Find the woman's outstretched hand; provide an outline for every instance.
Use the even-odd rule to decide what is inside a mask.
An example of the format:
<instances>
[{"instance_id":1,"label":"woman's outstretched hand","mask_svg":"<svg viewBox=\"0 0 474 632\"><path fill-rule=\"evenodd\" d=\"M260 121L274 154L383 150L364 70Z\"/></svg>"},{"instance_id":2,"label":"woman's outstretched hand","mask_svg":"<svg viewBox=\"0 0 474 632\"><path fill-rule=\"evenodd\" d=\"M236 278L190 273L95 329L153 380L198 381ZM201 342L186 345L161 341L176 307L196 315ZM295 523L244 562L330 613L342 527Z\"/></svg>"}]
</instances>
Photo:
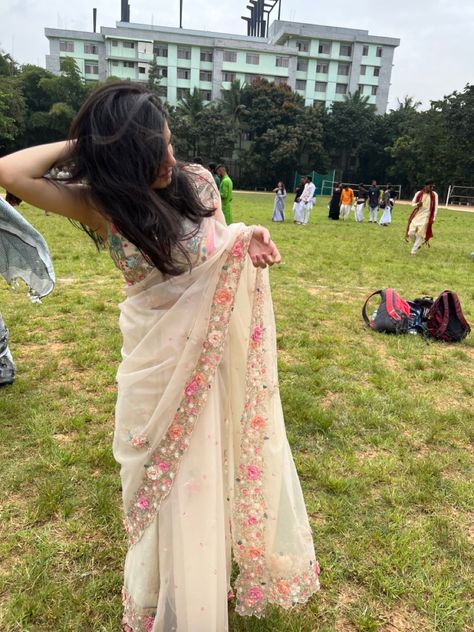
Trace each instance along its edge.
<instances>
[{"instance_id":1,"label":"woman's outstretched hand","mask_svg":"<svg viewBox=\"0 0 474 632\"><path fill-rule=\"evenodd\" d=\"M269 231L265 228L261 226L255 226L253 232L251 240L249 245L248 252L252 262L255 267L265 268L281 261L281 256L277 247L271 239Z\"/></svg>"}]
</instances>

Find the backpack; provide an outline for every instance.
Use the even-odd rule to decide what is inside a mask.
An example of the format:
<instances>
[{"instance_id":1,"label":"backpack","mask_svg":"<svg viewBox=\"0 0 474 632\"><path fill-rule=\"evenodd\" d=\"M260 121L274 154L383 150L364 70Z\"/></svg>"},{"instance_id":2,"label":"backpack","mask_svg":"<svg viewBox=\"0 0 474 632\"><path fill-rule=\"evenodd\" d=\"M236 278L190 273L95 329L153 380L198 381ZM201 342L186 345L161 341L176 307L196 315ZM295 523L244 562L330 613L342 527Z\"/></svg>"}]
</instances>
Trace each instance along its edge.
<instances>
[{"instance_id":1,"label":"backpack","mask_svg":"<svg viewBox=\"0 0 474 632\"><path fill-rule=\"evenodd\" d=\"M471 330L470 326L464 316L459 299L456 293L449 290L444 290L434 302L426 316L427 326L427 333L434 338L450 342L455 342L463 340L469 334Z\"/></svg>"},{"instance_id":2,"label":"backpack","mask_svg":"<svg viewBox=\"0 0 474 632\"><path fill-rule=\"evenodd\" d=\"M410 306L395 290L389 288L373 292L366 300L362 309L362 316L367 325L376 331L399 334L407 332L409 328ZM369 320L366 309L369 301L374 295L381 295L381 300L380 305L374 314L372 320Z\"/></svg>"}]
</instances>

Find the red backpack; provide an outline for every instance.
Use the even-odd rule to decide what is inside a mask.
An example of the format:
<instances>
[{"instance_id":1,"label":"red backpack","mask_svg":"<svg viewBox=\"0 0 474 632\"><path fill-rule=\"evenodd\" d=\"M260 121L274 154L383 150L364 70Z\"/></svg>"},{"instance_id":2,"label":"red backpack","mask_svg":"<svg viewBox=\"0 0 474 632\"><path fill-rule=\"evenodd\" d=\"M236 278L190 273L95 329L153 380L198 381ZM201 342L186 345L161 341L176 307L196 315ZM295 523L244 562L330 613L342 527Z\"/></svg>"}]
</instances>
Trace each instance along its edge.
<instances>
[{"instance_id":1,"label":"red backpack","mask_svg":"<svg viewBox=\"0 0 474 632\"><path fill-rule=\"evenodd\" d=\"M372 293L366 300L362 310L362 315L367 325L376 331L399 334L406 333L409 327L410 305L396 291L391 288L377 291ZM367 305L370 299L376 295L380 295L381 299L380 305L374 314L371 321L367 314Z\"/></svg>"},{"instance_id":2,"label":"red backpack","mask_svg":"<svg viewBox=\"0 0 474 632\"><path fill-rule=\"evenodd\" d=\"M460 302L456 293L445 289L435 301L429 310L426 317L427 323L427 331L429 335L437 339L452 342L461 341L470 333L471 329L463 314Z\"/></svg>"}]
</instances>

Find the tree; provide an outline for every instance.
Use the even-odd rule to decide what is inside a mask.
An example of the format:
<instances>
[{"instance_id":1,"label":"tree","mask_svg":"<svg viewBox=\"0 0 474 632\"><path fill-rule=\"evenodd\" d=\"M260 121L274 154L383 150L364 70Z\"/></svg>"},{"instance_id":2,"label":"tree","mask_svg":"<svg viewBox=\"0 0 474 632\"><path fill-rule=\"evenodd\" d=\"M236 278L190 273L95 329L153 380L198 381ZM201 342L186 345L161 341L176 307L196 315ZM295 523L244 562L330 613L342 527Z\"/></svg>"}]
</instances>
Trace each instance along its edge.
<instances>
[{"instance_id":1,"label":"tree","mask_svg":"<svg viewBox=\"0 0 474 632\"><path fill-rule=\"evenodd\" d=\"M149 89L155 92L158 92L158 88L161 82L162 78L162 72L157 62L155 57L151 63L149 64L147 85Z\"/></svg>"},{"instance_id":2,"label":"tree","mask_svg":"<svg viewBox=\"0 0 474 632\"><path fill-rule=\"evenodd\" d=\"M346 96L344 102L334 102L325 122L325 136L324 143L333 159L336 167L340 169L343 179L353 181L359 177L360 163L360 155L364 147L370 146L375 126L376 115L375 106L368 103L368 98L357 93Z\"/></svg>"}]
</instances>

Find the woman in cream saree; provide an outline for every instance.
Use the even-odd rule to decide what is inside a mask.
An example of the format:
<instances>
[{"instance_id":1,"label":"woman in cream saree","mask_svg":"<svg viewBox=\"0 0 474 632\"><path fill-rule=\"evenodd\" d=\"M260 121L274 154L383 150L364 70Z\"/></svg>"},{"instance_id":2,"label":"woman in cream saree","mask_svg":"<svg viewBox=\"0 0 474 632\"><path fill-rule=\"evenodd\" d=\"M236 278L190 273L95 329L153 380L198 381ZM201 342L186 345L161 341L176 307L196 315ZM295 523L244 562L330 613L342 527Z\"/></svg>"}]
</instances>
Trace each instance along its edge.
<instances>
[{"instance_id":1,"label":"woman in cream saree","mask_svg":"<svg viewBox=\"0 0 474 632\"><path fill-rule=\"evenodd\" d=\"M228 628L228 595L234 590L239 614L263 616L268 603L288 608L307 601L318 586L318 570L301 489L285 434L276 369L275 329L267 270L259 268L259 229L237 224L228 227L216 221L214 213L220 199L211 174L202 168L176 169L167 117L157 96L142 85L125 82L104 85L91 94L72 124L69 141L30 148L0 159L0 184L37 207L80 221L99 242L106 243L129 285L126 299L121 305L120 327L123 335L122 362L119 368L114 454L121 467L125 526L130 544L125 563L123 628L135 632L225 632ZM67 182L52 182L42 176L54 165L69 162L73 177ZM231 587L231 560L235 560L239 574ZM271 249L263 250L272 260Z\"/></svg>"},{"instance_id":2,"label":"woman in cream saree","mask_svg":"<svg viewBox=\"0 0 474 632\"><path fill-rule=\"evenodd\" d=\"M306 601L317 588L319 568L315 559L311 533L300 486L286 436L278 388L274 318L267 270L253 267L246 252L253 229L238 223L227 227L207 218L192 246L197 260L191 272L168 280L155 270L144 281L129 288L127 299L122 303L120 323L123 336L123 360L118 372L118 393L114 455L121 465L126 530L129 540L124 583L125 624L134 632L223 632L227 630L227 597L235 589L238 614L263 616L267 603L287 608ZM230 584L232 555L239 568L234 588Z\"/></svg>"}]
</instances>

